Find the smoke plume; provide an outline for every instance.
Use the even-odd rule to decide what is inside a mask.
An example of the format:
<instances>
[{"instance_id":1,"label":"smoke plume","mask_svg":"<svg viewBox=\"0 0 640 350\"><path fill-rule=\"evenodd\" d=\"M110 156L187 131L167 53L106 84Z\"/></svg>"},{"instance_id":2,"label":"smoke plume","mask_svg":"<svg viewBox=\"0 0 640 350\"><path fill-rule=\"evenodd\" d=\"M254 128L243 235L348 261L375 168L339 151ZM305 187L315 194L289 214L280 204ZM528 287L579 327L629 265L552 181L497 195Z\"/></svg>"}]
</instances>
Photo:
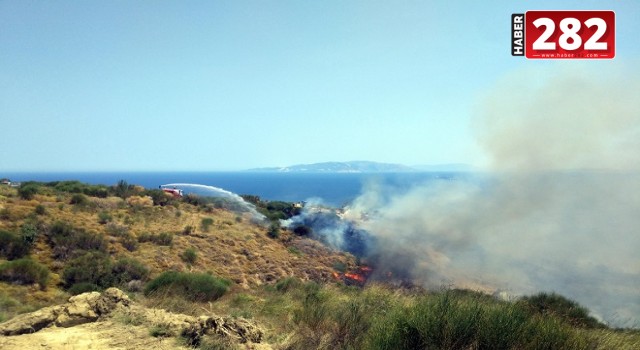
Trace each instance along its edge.
<instances>
[{"instance_id":1,"label":"smoke plume","mask_svg":"<svg viewBox=\"0 0 640 350\"><path fill-rule=\"evenodd\" d=\"M407 275L414 281L430 287L446 285L506 292L516 295L547 291L554 291L574 299L591 309L595 315L617 326L637 326L640 319L640 170L640 77L632 71L609 71L596 74L592 69L560 67L553 69L538 69L515 73L502 81L482 99L473 125L489 164L487 173L467 181L431 181L401 194L378 184L369 185L344 215L352 221L367 215L360 223L378 242L371 254L378 266L385 266L392 272Z\"/></svg>"}]
</instances>

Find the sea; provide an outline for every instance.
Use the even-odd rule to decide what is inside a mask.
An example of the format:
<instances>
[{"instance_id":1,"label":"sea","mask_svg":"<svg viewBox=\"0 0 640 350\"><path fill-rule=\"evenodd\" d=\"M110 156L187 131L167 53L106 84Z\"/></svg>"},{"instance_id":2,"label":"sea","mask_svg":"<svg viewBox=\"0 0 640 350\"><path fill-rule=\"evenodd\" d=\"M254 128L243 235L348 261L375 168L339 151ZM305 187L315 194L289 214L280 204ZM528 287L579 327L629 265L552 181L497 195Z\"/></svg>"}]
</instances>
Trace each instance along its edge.
<instances>
[{"instance_id":1,"label":"sea","mask_svg":"<svg viewBox=\"0 0 640 350\"><path fill-rule=\"evenodd\" d=\"M348 204L362 193L365 188L374 184L395 188L399 190L406 189L433 181L443 180L447 181L468 178L469 173L445 172L364 173L292 173L270 172L251 172L241 171L239 172L75 172L1 173L0 177L8 178L13 182L38 181L42 182L76 180L91 184L113 185L121 180L150 189L157 188L163 184L182 183L197 184L217 187L241 195L247 194L259 196L262 200L296 202L314 200L329 206L340 207Z\"/></svg>"}]
</instances>

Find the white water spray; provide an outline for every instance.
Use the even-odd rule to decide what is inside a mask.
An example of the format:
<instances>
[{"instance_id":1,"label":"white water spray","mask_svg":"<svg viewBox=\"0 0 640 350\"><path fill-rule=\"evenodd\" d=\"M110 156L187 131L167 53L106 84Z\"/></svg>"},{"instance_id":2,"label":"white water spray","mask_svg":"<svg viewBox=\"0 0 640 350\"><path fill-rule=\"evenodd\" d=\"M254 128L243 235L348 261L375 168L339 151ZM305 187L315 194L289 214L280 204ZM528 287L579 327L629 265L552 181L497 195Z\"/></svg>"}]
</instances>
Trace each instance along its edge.
<instances>
[{"instance_id":1,"label":"white water spray","mask_svg":"<svg viewBox=\"0 0 640 350\"><path fill-rule=\"evenodd\" d=\"M180 189L186 194L195 194L203 197L224 198L230 200L239 207L241 212L249 212L254 220L258 222L262 222L266 220L266 217L257 211L254 205L245 201L242 197L237 194L221 188L213 186L198 184L180 183L164 184L159 187L164 188Z\"/></svg>"}]
</instances>

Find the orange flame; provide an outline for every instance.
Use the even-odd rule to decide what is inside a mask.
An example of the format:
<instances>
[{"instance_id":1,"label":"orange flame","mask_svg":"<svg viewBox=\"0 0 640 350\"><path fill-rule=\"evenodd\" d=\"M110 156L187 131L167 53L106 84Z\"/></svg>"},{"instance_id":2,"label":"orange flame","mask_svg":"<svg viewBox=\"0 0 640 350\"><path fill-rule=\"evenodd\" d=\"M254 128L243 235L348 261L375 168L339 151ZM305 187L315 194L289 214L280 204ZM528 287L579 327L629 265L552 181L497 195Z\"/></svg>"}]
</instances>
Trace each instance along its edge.
<instances>
[{"instance_id":1,"label":"orange flame","mask_svg":"<svg viewBox=\"0 0 640 350\"><path fill-rule=\"evenodd\" d=\"M366 278L363 276L359 274L353 273L345 273L344 275L345 277L362 283L366 282Z\"/></svg>"}]
</instances>

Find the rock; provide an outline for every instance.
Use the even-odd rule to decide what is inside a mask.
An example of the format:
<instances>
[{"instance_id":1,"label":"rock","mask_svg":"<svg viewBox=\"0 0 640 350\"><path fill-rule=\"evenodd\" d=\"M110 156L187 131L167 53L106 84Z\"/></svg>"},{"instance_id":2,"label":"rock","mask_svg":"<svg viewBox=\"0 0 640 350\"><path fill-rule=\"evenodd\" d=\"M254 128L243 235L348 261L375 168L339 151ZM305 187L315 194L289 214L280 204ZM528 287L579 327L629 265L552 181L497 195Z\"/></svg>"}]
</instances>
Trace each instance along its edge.
<instances>
[{"instance_id":1,"label":"rock","mask_svg":"<svg viewBox=\"0 0 640 350\"><path fill-rule=\"evenodd\" d=\"M57 305L59 306L54 306L46 307L37 311L30 313L18 315L10 320L0 324L0 334L7 336L12 335L17 335L29 333L33 333L52 324L64 310L64 306Z\"/></svg>"},{"instance_id":2,"label":"rock","mask_svg":"<svg viewBox=\"0 0 640 350\"><path fill-rule=\"evenodd\" d=\"M176 314L160 309L150 309L134 304L125 293L116 288L109 288L102 293L94 292L85 293L71 297L67 303L56 306L47 307L32 313L20 315L6 322L0 324L0 335L17 335L36 332L44 328L54 325L58 327L70 327L94 321L102 321L116 310L123 313L129 317L139 319L141 323L166 328L169 334L182 336L189 340L190 345L198 345L204 335L213 335L223 337L234 343L241 343L252 344L261 342L265 332L258 326L250 321L243 318L225 318L213 315L196 317L180 314Z\"/></svg>"},{"instance_id":3,"label":"rock","mask_svg":"<svg viewBox=\"0 0 640 350\"><path fill-rule=\"evenodd\" d=\"M0 324L0 334L9 335L15 335L35 332L41 329L54 324L59 327L70 327L84 323L96 321L100 316L110 314L117 306L128 306L130 303L129 297L117 288L110 288L101 294L97 292L91 292L85 293L71 297L67 303L57 306L47 307L31 313L20 315L4 323Z\"/></svg>"},{"instance_id":4,"label":"rock","mask_svg":"<svg viewBox=\"0 0 640 350\"><path fill-rule=\"evenodd\" d=\"M120 305L124 307L128 306L132 303L129 298L125 293L118 289L112 287L104 291L96 301L94 308L100 315L107 314L111 312Z\"/></svg>"}]
</instances>

